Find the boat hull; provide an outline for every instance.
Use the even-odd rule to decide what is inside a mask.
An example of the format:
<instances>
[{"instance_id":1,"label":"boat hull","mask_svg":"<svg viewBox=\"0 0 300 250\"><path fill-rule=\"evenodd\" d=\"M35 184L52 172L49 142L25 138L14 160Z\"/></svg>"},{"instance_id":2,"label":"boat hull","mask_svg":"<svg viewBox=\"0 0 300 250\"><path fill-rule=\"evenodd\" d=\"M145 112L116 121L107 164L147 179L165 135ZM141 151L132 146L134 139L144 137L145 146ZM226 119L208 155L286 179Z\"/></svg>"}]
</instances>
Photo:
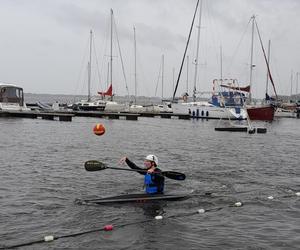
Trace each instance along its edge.
<instances>
[{"instance_id":1,"label":"boat hull","mask_svg":"<svg viewBox=\"0 0 300 250\"><path fill-rule=\"evenodd\" d=\"M189 114L193 117L197 118L216 119L222 119L241 120L246 119L246 111L241 107L226 107L226 108L215 106L211 104L204 102L196 102L194 103L184 103L172 104L173 110L173 112L178 113L184 113Z\"/></svg>"},{"instance_id":2,"label":"boat hull","mask_svg":"<svg viewBox=\"0 0 300 250\"><path fill-rule=\"evenodd\" d=\"M254 120L269 121L273 121L274 117L275 109L275 107L271 105L267 105L263 106L255 106L247 107L246 109L250 120Z\"/></svg>"},{"instance_id":3,"label":"boat hull","mask_svg":"<svg viewBox=\"0 0 300 250\"><path fill-rule=\"evenodd\" d=\"M121 203L141 203L155 201L174 201L181 200L189 198L189 194L149 194L142 193L138 194L128 194L110 197L94 199L84 200L85 203L90 203L97 204L102 205L100 204Z\"/></svg>"}]
</instances>

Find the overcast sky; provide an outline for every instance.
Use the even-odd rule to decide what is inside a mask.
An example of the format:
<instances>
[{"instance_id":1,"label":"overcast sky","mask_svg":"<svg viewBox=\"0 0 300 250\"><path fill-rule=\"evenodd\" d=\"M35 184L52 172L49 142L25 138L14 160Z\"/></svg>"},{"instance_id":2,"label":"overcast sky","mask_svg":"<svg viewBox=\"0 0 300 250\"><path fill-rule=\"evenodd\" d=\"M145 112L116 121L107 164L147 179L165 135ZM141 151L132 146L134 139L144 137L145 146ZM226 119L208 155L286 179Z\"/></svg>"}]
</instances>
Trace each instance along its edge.
<instances>
[{"instance_id":1,"label":"overcast sky","mask_svg":"<svg viewBox=\"0 0 300 250\"><path fill-rule=\"evenodd\" d=\"M87 73L89 33L92 28L94 35L91 94L104 90L107 85L107 79L109 48L110 9L114 9L114 14L119 42L122 54L129 92L134 95L134 51L133 26L136 26L137 58L137 95L154 96L158 82L156 95L161 96L161 80L159 76L162 54L165 58L164 71L164 96L172 96L173 80L177 78L197 0L0 0L0 30L1 34L0 45L0 81L17 84L23 87L26 93L71 94L87 94ZM300 0L203 0L202 20L200 36L199 69L196 87L200 91L211 91L213 79L220 78L220 46L223 52L222 57L223 78L237 78L241 85L249 84L251 27L248 23L252 15L255 14L264 44L267 50L267 41L271 39L271 70L278 93L288 95L291 91L291 73L293 69L293 94L296 90L296 72L300 72ZM254 49L253 96L259 98L264 96L266 77L266 67L263 61L263 55L256 35ZM189 64L185 63L178 89L178 95L187 90L187 79L190 93L194 84L194 64L192 64L196 54L196 37L197 29L194 28L188 52ZM113 82L114 92L118 95L126 95L126 90L115 33L114 32L113 53ZM190 68L187 75L187 64ZM195 22L198 26L198 17Z\"/></svg>"}]
</instances>

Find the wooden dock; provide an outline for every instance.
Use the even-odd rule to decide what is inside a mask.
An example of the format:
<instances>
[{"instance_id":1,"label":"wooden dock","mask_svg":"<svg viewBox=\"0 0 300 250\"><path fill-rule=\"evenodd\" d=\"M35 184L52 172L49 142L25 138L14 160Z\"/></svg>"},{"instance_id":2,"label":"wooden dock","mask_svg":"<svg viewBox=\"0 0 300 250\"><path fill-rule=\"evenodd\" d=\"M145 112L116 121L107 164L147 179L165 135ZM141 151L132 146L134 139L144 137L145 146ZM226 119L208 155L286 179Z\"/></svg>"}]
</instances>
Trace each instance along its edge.
<instances>
[{"instance_id":1,"label":"wooden dock","mask_svg":"<svg viewBox=\"0 0 300 250\"><path fill-rule=\"evenodd\" d=\"M75 116L88 117L96 117L100 118L117 119L124 118L127 120L138 120L139 114L131 113L122 113L114 112L96 111L72 111L71 114L72 112Z\"/></svg>"},{"instance_id":2,"label":"wooden dock","mask_svg":"<svg viewBox=\"0 0 300 250\"><path fill-rule=\"evenodd\" d=\"M155 113L151 112L137 113L115 112L95 111L40 111L36 110L26 111L6 111L0 110L0 117L13 117L30 118L34 119L36 118L40 118L49 120L53 120L57 119L60 121L72 121L73 116L84 117L93 117L111 119L119 119L134 120L138 120L138 117L159 117L165 119L177 118L184 120L189 120L192 118L190 114L174 113Z\"/></svg>"},{"instance_id":3,"label":"wooden dock","mask_svg":"<svg viewBox=\"0 0 300 250\"><path fill-rule=\"evenodd\" d=\"M29 118L34 119L39 118L49 120L55 120L56 117L59 121L72 121L72 117L74 117L74 114L65 113L55 112L48 112L28 111L6 111L0 110L0 117L10 117Z\"/></svg>"}]
</instances>

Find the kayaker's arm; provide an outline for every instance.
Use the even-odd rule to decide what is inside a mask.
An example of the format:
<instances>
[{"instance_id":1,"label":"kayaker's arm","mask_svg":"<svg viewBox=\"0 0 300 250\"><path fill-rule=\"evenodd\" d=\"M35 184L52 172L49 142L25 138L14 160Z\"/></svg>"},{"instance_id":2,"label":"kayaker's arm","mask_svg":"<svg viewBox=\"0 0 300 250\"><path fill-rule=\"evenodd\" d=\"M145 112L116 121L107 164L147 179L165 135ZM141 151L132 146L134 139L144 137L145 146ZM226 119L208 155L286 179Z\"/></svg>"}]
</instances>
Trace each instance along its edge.
<instances>
[{"instance_id":1,"label":"kayaker's arm","mask_svg":"<svg viewBox=\"0 0 300 250\"><path fill-rule=\"evenodd\" d=\"M144 171L145 170L139 167L134 163L127 158L126 159L125 161L126 163L131 169L141 170L143 171L136 171L139 173L143 175L144 175L147 173Z\"/></svg>"}]
</instances>

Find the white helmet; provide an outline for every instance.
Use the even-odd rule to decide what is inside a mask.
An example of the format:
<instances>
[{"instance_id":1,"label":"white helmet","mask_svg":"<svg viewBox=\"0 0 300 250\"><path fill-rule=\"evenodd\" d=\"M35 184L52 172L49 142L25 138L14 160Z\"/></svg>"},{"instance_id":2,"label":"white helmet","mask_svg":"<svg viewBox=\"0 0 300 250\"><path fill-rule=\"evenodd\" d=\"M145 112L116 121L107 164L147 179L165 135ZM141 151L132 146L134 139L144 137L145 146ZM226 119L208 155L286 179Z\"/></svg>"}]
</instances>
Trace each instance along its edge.
<instances>
[{"instance_id":1,"label":"white helmet","mask_svg":"<svg viewBox=\"0 0 300 250\"><path fill-rule=\"evenodd\" d=\"M147 156L146 156L145 160L147 160L155 162L156 165L158 165L158 160L157 156L151 154Z\"/></svg>"}]
</instances>

